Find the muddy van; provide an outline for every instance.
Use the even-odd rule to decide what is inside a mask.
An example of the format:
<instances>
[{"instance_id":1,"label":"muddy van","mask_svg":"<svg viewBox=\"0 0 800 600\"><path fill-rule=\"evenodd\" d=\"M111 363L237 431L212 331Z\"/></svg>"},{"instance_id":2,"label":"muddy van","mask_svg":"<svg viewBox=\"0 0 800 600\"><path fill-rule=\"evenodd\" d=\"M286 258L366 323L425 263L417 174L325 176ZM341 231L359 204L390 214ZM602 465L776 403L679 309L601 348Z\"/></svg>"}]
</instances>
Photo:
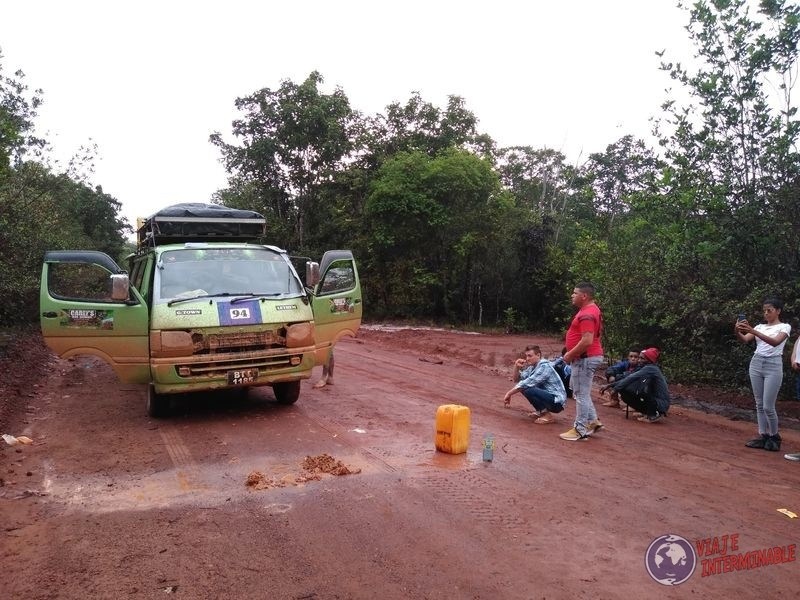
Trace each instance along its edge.
<instances>
[{"instance_id":1,"label":"muddy van","mask_svg":"<svg viewBox=\"0 0 800 600\"><path fill-rule=\"evenodd\" d=\"M278 403L291 404L299 398L301 380L311 377L313 366L324 364L334 344L343 336L354 336L362 318L362 298L355 261L350 250L327 251L319 263L308 261L302 281L284 249L259 243L265 232L265 218L256 212L205 204L179 204L165 209L137 223L137 251L129 257L127 270L122 270L110 256L96 251L48 251L44 257L40 295L41 328L47 345L63 358L86 353L107 361L122 382L147 384L147 413L157 418L168 411L170 394L269 385Z\"/></svg>"}]
</instances>

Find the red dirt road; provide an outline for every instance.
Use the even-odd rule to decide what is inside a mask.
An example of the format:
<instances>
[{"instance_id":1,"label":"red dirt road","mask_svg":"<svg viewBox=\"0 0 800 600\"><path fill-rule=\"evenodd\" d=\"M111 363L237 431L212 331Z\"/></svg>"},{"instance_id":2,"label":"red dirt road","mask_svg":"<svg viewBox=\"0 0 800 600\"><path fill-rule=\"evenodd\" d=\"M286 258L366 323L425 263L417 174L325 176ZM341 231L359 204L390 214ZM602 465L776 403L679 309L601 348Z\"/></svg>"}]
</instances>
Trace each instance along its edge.
<instances>
[{"instance_id":1,"label":"red dirt road","mask_svg":"<svg viewBox=\"0 0 800 600\"><path fill-rule=\"evenodd\" d=\"M36 388L6 387L4 433L30 436L33 445L0 446L0 593L3 598L163 598L165 593L187 598L343 599L347 598L478 599L797 597L799 520L777 511L783 507L800 515L800 465L783 459L784 452L800 451L800 430L784 427L781 453L748 449L742 444L756 432L753 424L674 406L665 422L651 425L625 419L621 410L598 407L605 428L585 443L559 440L574 414L573 401L555 425L534 425L519 394L509 410L502 407L512 359L527 343L540 343L548 356L561 346L557 339L408 330L397 332L366 330L337 346L335 384L315 391L307 381L296 406L275 405L269 388L251 391L246 399L232 395L198 396L177 400L173 417L156 421L144 415L144 388L120 385L109 368L95 359L47 360L46 374ZM714 554L698 556L695 572L679 586L660 585L645 570L645 554L653 539L674 533ZM470 406L472 427L468 453L455 456L435 452L433 442L436 407L452 403ZM327 454L358 473L310 477L303 460ZM755 554L775 564L725 572L721 543L724 535L738 566L754 566ZM481 461L481 439L492 432L497 444L492 463ZM254 473L261 474L262 490L245 484ZM8 360L3 377L12 377Z\"/></svg>"}]
</instances>

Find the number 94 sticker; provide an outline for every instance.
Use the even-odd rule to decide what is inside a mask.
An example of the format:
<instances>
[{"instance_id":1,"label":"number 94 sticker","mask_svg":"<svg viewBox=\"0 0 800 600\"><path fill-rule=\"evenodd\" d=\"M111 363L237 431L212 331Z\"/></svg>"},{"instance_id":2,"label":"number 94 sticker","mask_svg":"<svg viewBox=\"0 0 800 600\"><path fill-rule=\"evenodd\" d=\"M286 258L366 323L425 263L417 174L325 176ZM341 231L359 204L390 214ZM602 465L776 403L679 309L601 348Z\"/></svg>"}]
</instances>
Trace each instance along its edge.
<instances>
[{"instance_id":1,"label":"number 94 sticker","mask_svg":"<svg viewBox=\"0 0 800 600\"><path fill-rule=\"evenodd\" d=\"M239 302L233 305L228 302L221 302L217 305L218 309L219 321L221 326L238 325L246 325L259 324L262 322L261 315L261 311L257 300Z\"/></svg>"},{"instance_id":2,"label":"number 94 sticker","mask_svg":"<svg viewBox=\"0 0 800 600\"><path fill-rule=\"evenodd\" d=\"M230 308L229 313L230 319L232 320L251 319L251 310L247 307L238 307L236 308Z\"/></svg>"}]
</instances>

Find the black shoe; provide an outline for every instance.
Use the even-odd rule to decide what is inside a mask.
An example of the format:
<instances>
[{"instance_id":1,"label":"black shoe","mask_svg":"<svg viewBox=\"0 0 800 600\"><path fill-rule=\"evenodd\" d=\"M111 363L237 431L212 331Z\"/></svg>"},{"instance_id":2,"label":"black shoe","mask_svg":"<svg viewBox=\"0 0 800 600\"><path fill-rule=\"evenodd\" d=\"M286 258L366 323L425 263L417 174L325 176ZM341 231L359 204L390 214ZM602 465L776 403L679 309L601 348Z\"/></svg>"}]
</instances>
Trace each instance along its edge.
<instances>
[{"instance_id":1,"label":"black shoe","mask_svg":"<svg viewBox=\"0 0 800 600\"><path fill-rule=\"evenodd\" d=\"M745 446L751 448L764 449L766 442L770 437L766 434L761 434L761 437L753 439L745 443Z\"/></svg>"},{"instance_id":2,"label":"black shoe","mask_svg":"<svg viewBox=\"0 0 800 600\"><path fill-rule=\"evenodd\" d=\"M764 448L769 451L779 451L780 449L782 439L778 433L772 436L768 436L765 441Z\"/></svg>"}]
</instances>

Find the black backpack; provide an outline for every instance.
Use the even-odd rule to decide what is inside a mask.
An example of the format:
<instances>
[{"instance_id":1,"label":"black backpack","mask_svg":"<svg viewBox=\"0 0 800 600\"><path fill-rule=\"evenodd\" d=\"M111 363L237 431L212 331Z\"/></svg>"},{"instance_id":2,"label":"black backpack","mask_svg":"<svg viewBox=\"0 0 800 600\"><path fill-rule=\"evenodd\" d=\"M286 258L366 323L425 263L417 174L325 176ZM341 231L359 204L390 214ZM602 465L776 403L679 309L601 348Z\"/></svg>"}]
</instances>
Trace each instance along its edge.
<instances>
[{"instance_id":1,"label":"black backpack","mask_svg":"<svg viewBox=\"0 0 800 600\"><path fill-rule=\"evenodd\" d=\"M566 375L566 364L563 360L559 360L559 361L551 363L551 365L561 380L565 388L567 398L572 398L572 391L570 387L570 375Z\"/></svg>"}]
</instances>

